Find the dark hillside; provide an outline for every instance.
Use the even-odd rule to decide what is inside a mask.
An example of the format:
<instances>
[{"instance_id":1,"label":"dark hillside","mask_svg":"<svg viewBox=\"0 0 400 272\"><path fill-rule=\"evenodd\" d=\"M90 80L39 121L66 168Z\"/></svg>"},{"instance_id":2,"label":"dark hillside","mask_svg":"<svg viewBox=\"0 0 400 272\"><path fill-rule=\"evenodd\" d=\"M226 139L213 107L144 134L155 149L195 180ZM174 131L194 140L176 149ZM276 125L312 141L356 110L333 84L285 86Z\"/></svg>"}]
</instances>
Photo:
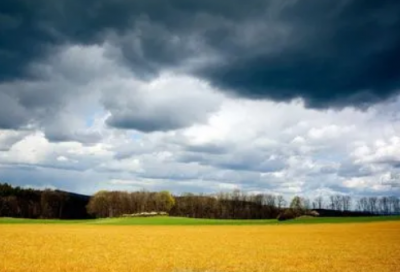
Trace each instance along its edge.
<instances>
[{"instance_id":1,"label":"dark hillside","mask_svg":"<svg viewBox=\"0 0 400 272\"><path fill-rule=\"evenodd\" d=\"M343 211L327 209L315 209L319 214L320 217L359 217L374 216L378 215L369 212L353 211Z\"/></svg>"},{"instance_id":2,"label":"dark hillside","mask_svg":"<svg viewBox=\"0 0 400 272\"><path fill-rule=\"evenodd\" d=\"M40 218L78 219L90 218L85 208L91 197L83 195L57 190L46 190L26 189L19 187L13 187L8 184L0 184L0 217Z\"/></svg>"}]
</instances>

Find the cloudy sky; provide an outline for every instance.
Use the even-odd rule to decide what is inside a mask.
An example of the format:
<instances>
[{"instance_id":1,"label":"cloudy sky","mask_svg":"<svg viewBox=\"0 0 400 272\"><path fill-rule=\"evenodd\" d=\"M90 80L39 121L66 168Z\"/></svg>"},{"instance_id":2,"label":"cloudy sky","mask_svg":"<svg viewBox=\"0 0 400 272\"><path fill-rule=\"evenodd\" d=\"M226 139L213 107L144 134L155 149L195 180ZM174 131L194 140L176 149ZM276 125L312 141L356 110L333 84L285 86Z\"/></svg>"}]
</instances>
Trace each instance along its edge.
<instances>
[{"instance_id":1,"label":"cloudy sky","mask_svg":"<svg viewBox=\"0 0 400 272\"><path fill-rule=\"evenodd\" d=\"M0 0L0 182L39 188L49 187L89 194L101 189L126 190L170 190L175 193L190 192L209 193L237 188L249 192L271 192L290 196L296 194L309 196L334 194L367 195L400 195L400 2L396 0L303 0L169 0L86 0Z\"/></svg>"}]
</instances>

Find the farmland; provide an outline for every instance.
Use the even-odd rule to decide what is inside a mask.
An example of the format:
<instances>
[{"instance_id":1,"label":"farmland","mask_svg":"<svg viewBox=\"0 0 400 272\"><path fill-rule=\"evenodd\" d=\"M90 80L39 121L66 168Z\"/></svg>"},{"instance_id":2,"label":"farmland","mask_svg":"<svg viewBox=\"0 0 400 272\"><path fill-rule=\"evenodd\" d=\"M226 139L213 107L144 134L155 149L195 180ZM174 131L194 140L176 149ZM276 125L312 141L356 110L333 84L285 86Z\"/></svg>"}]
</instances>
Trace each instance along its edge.
<instances>
[{"instance_id":1,"label":"farmland","mask_svg":"<svg viewBox=\"0 0 400 272\"><path fill-rule=\"evenodd\" d=\"M224 225L219 225L214 221L178 218L109 219L77 221L38 221L15 219L0 219L0 270L5 272L24 271L157 271L185 272L190 271L230 272L277 271L395 271L400 265L400 222L397 217L383 218L378 219L346 218L341 219L329 218L295 220L290 223L278 223L274 220L254 221L246 226L244 221L236 222L220 221Z\"/></svg>"}]
</instances>

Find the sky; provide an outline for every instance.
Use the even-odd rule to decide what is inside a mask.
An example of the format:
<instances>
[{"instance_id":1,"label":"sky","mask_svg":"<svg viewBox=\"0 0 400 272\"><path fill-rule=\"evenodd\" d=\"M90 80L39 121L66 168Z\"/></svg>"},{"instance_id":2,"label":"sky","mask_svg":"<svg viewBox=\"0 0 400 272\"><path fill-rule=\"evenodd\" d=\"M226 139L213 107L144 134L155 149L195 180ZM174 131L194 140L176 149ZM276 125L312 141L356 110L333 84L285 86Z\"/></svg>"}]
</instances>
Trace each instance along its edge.
<instances>
[{"instance_id":1,"label":"sky","mask_svg":"<svg viewBox=\"0 0 400 272\"><path fill-rule=\"evenodd\" d=\"M339 194L354 196L400 195L400 2L396 0L302 0L168 0L86 0L1 0L0 5L0 181L24 187L53 188L88 194L101 190L169 190L176 194L187 192L208 193L238 189L251 193L272 193L287 196L300 195L312 197Z\"/></svg>"}]
</instances>

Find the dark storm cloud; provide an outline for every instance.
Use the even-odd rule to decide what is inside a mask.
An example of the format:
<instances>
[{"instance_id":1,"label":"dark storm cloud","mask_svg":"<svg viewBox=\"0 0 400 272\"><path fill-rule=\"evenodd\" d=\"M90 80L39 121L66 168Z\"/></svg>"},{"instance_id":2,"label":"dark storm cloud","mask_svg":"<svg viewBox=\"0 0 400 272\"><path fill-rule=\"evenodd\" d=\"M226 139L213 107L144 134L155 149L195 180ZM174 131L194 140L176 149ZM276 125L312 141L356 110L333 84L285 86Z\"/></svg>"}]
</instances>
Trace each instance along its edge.
<instances>
[{"instance_id":1,"label":"dark storm cloud","mask_svg":"<svg viewBox=\"0 0 400 272\"><path fill-rule=\"evenodd\" d=\"M340 106L351 104L362 105L376 102L389 97L398 90L400 75L400 35L396 34L400 26L400 3L395 1L299 1L289 8L283 9L277 19L288 23L292 37L287 46L282 48L280 52L271 54L262 51L255 54L250 53L243 55L229 57L221 64L206 70L202 74L218 85L235 90L240 95L257 98L270 98L276 100L286 100L301 96L309 107L319 107Z\"/></svg>"},{"instance_id":2,"label":"dark storm cloud","mask_svg":"<svg viewBox=\"0 0 400 272\"><path fill-rule=\"evenodd\" d=\"M0 84L0 129L31 130L34 128L39 128L44 129L49 140L54 141L64 140L67 136L72 140L72 132L68 132L73 125L71 122L71 115L67 121L61 119L59 115L65 109L65 105L78 97L79 93L73 89L70 88L70 84L60 81L32 81L16 80L10 83ZM75 138L79 138L77 134ZM70 138L67 134L70 134Z\"/></svg>"},{"instance_id":3,"label":"dark storm cloud","mask_svg":"<svg viewBox=\"0 0 400 272\"><path fill-rule=\"evenodd\" d=\"M1 92L1 86L0 89L0 128L11 129L19 128L30 120L28 116L25 109L19 105L17 101L12 97L6 94Z\"/></svg>"},{"instance_id":4,"label":"dark storm cloud","mask_svg":"<svg viewBox=\"0 0 400 272\"><path fill-rule=\"evenodd\" d=\"M40 58L50 46L68 43L75 43L88 44L102 42L104 31L115 30L118 34L133 29L137 20L146 18L153 23L163 26L177 34L198 30L190 28L193 13L209 13L234 18L243 17L242 12L256 7L244 8L249 5L240 2L236 5L229 5L227 1L184 1L180 0L174 1L142 0L138 1L118 0L90 0L86 1L70 0L53 1L49 0L38 0L33 2L28 0L2 0L0 4L0 55L1 65L0 80L12 79L24 75L26 64L33 60ZM153 57L161 62L171 62L170 52L165 50L164 37L159 37L160 32L155 32L153 28L153 33L144 32L140 34L145 51L144 56L149 58ZM142 64L147 68L151 67L150 63L144 59ZM257 0L253 2L263 2Z\"/></svg>"},{"instance_id":5,"label":"dark storm cloud","mask_svg":"<svg viewBox=\"0 0 400 272\"><path fill-rule=\"evenodd\" d=\"M44 116L48 116L54 114L63 103L64 99L70 94L58 91L54 85L52 89L44 83L40 82L31 83L17 80L10 83L0 84L0 128L11 129L19 129L30 123L31 121L36 122ZM62 88L59 84L57 87Z\"/></svg>"},{"instance_id":6,"label":"dark storm cloud","mask_svg":"<svg viewBox=\"0 0 400 272\"><path fill-rule=\"evenodd\" d=\"M210 54L216 59L186 71L207 79L213 84L243 97L262 98L285 101L301 96L309 107L339 107L348 105L365 106L388 98L398 92L400 75L400 16L400 2L395 0L302 1L260 0L241 1L187 0L159 1L151 0L129 1L125 0L113 1L57 1L43 0L33 1L3 0L0 4L0 80L9 80L23 76L27 64L41 57L48 48L65 43L93 44L114 37L110 42L121 49L124 60L128 62L136 74L147 77L156 75L161 69L180 66L193 57Z\"/></svg>"}]
</instances>

